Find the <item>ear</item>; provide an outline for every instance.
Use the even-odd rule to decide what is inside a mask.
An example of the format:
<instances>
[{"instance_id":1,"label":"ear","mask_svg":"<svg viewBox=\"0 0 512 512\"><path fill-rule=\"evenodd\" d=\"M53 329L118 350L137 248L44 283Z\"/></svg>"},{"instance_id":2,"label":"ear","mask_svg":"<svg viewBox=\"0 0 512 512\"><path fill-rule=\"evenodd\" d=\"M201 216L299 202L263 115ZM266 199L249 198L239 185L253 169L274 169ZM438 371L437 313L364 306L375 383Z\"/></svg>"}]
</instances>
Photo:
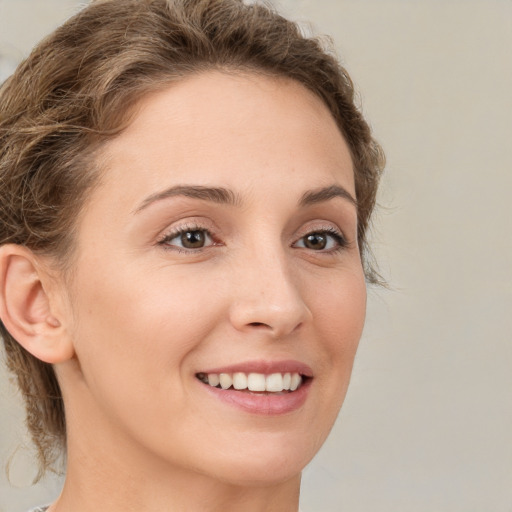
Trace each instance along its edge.
<instances>
[{"instance_id":1,"label":"ear","mask_svg":"<svg viewBox=\"0 0 512 512\"><path fill-rule=\"evenodd\" d=\"M0 317L4 325L11 335L30 353L37 358L45 362L55 364L65 361L73 357L74 353L72 341L65 327L65 319L56 294L50 295L48 291L56 285L37 256L25 247L12 244L8 244L0 247Z\"/></svg>"}]
</instances>

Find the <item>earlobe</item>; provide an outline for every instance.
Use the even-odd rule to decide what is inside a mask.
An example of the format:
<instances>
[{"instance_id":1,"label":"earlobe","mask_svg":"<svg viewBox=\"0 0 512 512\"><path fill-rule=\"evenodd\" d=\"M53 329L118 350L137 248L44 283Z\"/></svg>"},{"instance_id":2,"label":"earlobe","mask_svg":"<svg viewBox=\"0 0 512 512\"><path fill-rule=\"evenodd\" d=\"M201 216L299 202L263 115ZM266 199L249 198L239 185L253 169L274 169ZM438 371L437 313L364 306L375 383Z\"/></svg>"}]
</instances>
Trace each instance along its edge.
<instances>
[{"instance_id":1,"label":"earlobe","mask_svg":"<svg viewBox=\"0 0 512 512\"><path fill-rule=\"evenodd\" d=\"M73 345L57 310L57 305L53 303L47 289L50 279L48 275L38 263L38 258L29 250L24 247L12 244L0 246L0 317L5 327L16 340L29 352L37 358L45 362L55 364L70 359L74 354Z\"/></svg>"}]
</instances>

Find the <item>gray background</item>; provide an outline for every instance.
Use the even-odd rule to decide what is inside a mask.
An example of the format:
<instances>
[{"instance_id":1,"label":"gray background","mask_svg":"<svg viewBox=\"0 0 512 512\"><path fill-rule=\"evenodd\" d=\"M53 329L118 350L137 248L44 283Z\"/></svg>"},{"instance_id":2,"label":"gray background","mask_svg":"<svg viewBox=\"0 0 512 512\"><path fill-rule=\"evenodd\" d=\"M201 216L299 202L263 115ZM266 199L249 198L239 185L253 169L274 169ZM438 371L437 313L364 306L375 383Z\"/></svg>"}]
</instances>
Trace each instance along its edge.
<instances>
[{"instance_id":1,"label":"gray background","mask_svg":"<svg viewBox=\"0 0 512 512\"><path fill-rule=\"evenodd\" d=\"M512 220L510 201L512 186L512 0L284 0L279 5L289 17L311 21L315 32L332 34L341 57L356 82L364 110L389 156L373 233L375 251L392 290L371 289L367 323L348 396L332 435L314 462L305 470L302 506L308 512L512 512ZM58 492L58 478L30 488L34 471L19 401L2 368L0 372L0 460L2 467L12 454L12 485L8 485L3 468L0 478L0 512L21 512L35 504L51 500ZM0 0L0 75L3 79L36 41L77 9L78 2L71 0Z\"/></svg>"}]
</instances>

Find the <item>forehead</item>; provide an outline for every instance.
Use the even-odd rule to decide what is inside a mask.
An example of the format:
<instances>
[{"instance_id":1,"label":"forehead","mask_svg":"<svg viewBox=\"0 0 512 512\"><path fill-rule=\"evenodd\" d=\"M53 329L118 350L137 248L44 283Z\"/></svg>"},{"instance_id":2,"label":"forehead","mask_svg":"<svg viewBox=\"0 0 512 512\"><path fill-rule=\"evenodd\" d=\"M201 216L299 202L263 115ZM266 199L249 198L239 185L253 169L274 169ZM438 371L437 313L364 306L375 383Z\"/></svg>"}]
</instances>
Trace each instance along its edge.
<instances>
[{"instance_id":1,"label":"forehead","mask_svg":"<svg viewBox=\"0 0 512 512\"><path fill-rule=\"evenodd\" d=\"M339 182L350 191L354 192L353 168L349 150L331 114L320 98L293 80L252 74L229 74L216 71L192 76L145 97L138 103L130 124L120 136L106 145L103 156L106 164L105 185L127 188L126 193L136 195L153 193L164 185L192 183L206 186L228 184L238 189L263 186L263 177L267 186L293 188L294 182L305 186L304 179L309 177L314 187Z\"/></svg>"}]
</instances>

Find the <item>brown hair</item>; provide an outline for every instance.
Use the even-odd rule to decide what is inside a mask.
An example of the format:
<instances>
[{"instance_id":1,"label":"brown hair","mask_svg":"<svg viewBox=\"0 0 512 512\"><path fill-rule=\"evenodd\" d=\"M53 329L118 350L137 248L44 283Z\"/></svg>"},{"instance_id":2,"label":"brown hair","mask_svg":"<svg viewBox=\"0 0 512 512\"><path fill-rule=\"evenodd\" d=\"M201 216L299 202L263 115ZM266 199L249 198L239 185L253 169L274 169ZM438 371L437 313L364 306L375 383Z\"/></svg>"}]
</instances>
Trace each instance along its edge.
<instances>
[{"instance_id":1,"label":"brown hair","mask_svg":"<svg viewBox=\"0 0 512 512\"><path fill-rule=\"evenodd\" d=\"M371 135L370 129L354 102L354 90L350 77L318 39L304 36L298 26L280 16L270 7L259 4L245 5L242 0L97 0L71 19L41 43L0 89L0 244L15 243L54 257L63 268L69 267L72 255L74 222L90 189L98 180L99 170L94 167L94 151L122 130L132 105L145 94L188 75L212 69L257 72L296 80L318 95L329 108L350 148L354 164L356 193L358 204L358 237L368 282L375 282L375 274L367 260L366 234L384 161L383 153ZM4 339L8 366L15 375L26 403L28 426L37 449L41 470L48 469L65 443L65 418L62 397L52 366L38 360L22 348L0 322L0 333Z\"/></svg>"}]
</instances>

